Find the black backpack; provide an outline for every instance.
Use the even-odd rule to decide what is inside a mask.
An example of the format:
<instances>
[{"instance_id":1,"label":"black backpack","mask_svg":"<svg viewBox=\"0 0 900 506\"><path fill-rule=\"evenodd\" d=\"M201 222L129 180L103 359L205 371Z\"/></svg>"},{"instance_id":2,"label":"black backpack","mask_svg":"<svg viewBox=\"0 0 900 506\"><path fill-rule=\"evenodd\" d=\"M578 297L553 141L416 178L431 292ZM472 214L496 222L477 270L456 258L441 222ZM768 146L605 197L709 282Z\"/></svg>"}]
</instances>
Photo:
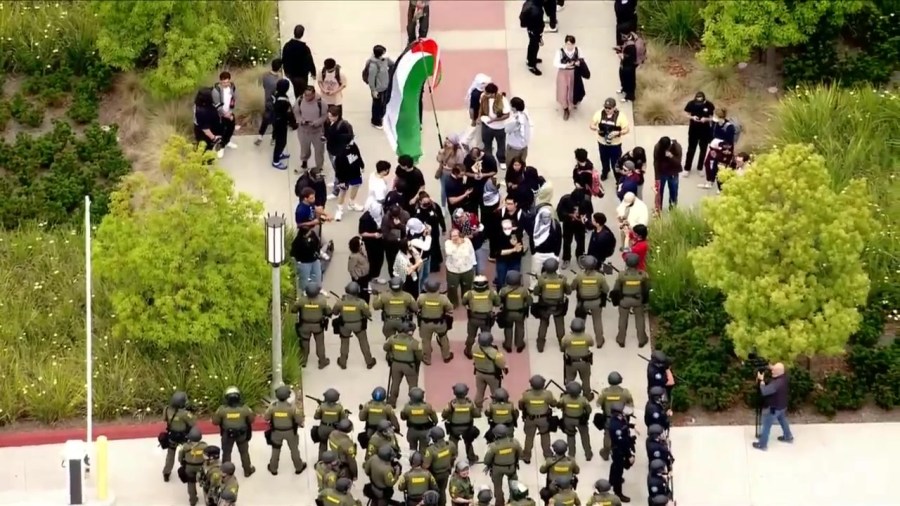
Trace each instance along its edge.
<instances>
[{"instance_id":1,"label":"black backpack","mask_svg":"<svg viewBox=\"0 0 900 506\"><path fill-rule=\"evenodd\" d=\"M526 0L523 4L519 17L520 23L520 27L525 28L529 28L537 23L537 20L543 21L543 10L540 5L539 6L535 0Z\"/></svg>"}]
</instances>

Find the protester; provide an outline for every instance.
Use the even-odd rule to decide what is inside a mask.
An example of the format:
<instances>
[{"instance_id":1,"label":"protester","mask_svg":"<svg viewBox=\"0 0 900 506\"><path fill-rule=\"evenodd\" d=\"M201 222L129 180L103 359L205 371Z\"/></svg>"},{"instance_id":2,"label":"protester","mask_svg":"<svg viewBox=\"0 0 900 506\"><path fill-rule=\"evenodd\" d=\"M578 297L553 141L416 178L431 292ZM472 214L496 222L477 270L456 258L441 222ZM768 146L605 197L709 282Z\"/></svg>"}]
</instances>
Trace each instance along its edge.
<instances>
[{"instance_id":1,"label":"protester","mask_svg":"<svg viewBox=\"0 0 900 506\"><path fill-rule=\"evenodd\" d=\"M335 214L335 221L341 221L343 214L344 204L348 195L350 200L349 207L350 211L362 211L363 207L356 203L356 199L359 188L362 183L362 173L365 168L365 164L358 146L355 141L351 141L341 155L335 157L335 187L339 190L337 210Z\"/></svg>"},{"instance_id":2,"label":"protester","mask_svg":"<svg viewBox=\"0 0 900 506\"><path fill-rule=\"evenodd\" d=\"M287 143L288 129L297 130L299 126L294 114L293 108L288 95L290 90L290 82L286 79L282 79L277 82L275 90L272 96L273 107L271 113L271 118L273 130L273 139L275 142L273 149L272 162L273 167L280 170L287 170L287 165L282 161L290 157L285 151Z\"/></svg>"},{"instance_id":3,"label":"protester","mask_svg":"<svg viewBox=\"0 0 900 506\"><path fill-rule=\"evenodd\" d=\"M639 183L639 190L636 195L642 199L642 190L646 173L647 157L644 147L636 147L621 155L615 169L614 176L617 182L622 174L622 169L625 163L631 161L634 167L633 171L637 176Z\"/></svg>"},{"instance_id":4,"label":"protester","mask_svg":"<svg viewBox=\"0 0 900 506\"><path fill-rule=\"evenodd\" d=\"M447 194L447 185L453 169L457 167L461 169L464 168L463 163L465 157L467 153L465 147L460 144L460 135L452 134L445 138L443 146L437 157L438 167L435 174L435 178L440 180L441 190L441 202L444 207L448 207Z\"/></svg>"},{"instance_id":5,"label":"protester","mask_svg":"<svg viewBox=\"0 0 900 506\"><path fill-rule=\"evenodd\" d=\"M552 33L558 32L557 6L557 0L542 0L543 11L547 18L549 27L548 26L547 32Z\"/></svg>"},{"instance_id":6,"label":"protester","mask_svg":"<svg viewBox=\"0 0 900 506\"><path fill-rule=\"evenodd\" d=\"M487 85L492 82L491 78L485 74L479 73L474 78L466 94L466 101L471 127L477 127L480 116L481 102L481 98ZM475 141L480 141L480 135L473 131L472 135ZM476 146L476 142L462 142L470 148Z\"/></svg>"},{"instance_id":7,"label":"protester","mask_svg":"<svg viewBox=\"0 0 900 506\"><path fill-rule=\"evenodd\" d=\"M506 169L506 125L512 111L510 102L504 94L500 93L496 84L491 83L486 85L480 99L480 106L479 110L481 126L481 139L486 153L493 155L493 146L496 141L497 149L495 155L501 169Z\"/></svg>"},{"instance_id":8,"label":"protester","mask_svg":"<svg viewBox=\"0 0 900 506\"><path fill-rule=\"evenodd\" d=\"M679 174L682 170L681 163L682 148L678 142L664 135L655 145L653 154L655 183L655 210L657 214L661 213L664 194L667 186L669 194L669 209L676 207L678 200Z\"/></svg>"},{"instance_id":9,"label":"protester","mask_svg":"<svg viewBox=\"0 0 900 506\"><path fill-rule=\"evenodd\" d=\"M714 120L712 136L713 140L717 139L724 143L734 146L736 142L737 128L734 123L734 122L727 118L727 110L724 108L717 108L714 113Z\"/></svg>"},{"instance_id":10,"label":"protester","mask_svg":"<svg viewBox=\"0 0 900 506\"><path fill-rule=\"evenodd\" d=\"M296 261L297 283L297 287L298 293L303 293L306 286L310 283L321 283L322 279L322 267L319 255L321 244L318 233L312 228L307 227L299 229L292 243L290 252L291 256Z\"/></svg>"},{"instance_id":11,"label":"protester","mask_svg":"<svg viewBox=\"0 0 900 506\"><path fill-rule=\"evenodd\" d=\"M706 155L707 148L713 136L712 124L715 105L706 99L705 93L698 91L693 99L685 105L684 111L690 121L688 132L688 144L684 167L683 177L688 177L690 173L695 152L698 152L697 163L697 171L701 172Z\"/></svg>"},{"instance_id":12,"label":"protester","mask_svg":"<svg viewBox=\"0 0 900 506\"><path fill-rule=\"evenodd\" d=\"M637 47L634 41L637 35L633 32L629 32L623 36L624 42L617 54L620 60L619 75L621 88L624 96L621 100L623 102L634 101L636 89L636 70L638 66L638 60Z\"/></svg>"},{"instance_id":13,"label":"protester","mask_svg":"<svg viewBox=\"0 0 900 506\"><path fill-rule=\"evenodd\" d=\"M295 193L299 198L306 188L313 190L316 212L319 217L323 217L327 216L324 209L327 199L327 189L321 169L314 167L306 171L299 177L295 186Z\"/></svg>"},{"instance_id":14,"label":"protester","mask_svg":"<svg viewBox=\"0 0 900 506\"><path fill-rule=\"evenodd\" d=\"M309 82L310 77L315 77L316 73L316 69L311 50L306 43L301 40L304 36L305 30L304 26L299 24L294 27L293 34L293 38L284 44L281 57L283 63L285 76L291 81L295 96L299 99L299 95L306 89Z\"/></svg>"},{"instance_id":15,"label":"protester","mask_svg":"<svg viewBox=\"0 0 900 506\"><path fill-rule=\"evenodd\" d=\"M193 111L193 118L195 141L199 144L203 144L205 151L215 150L219 148L221 143L221 137L218 132L221 132L221 122L219 114L213 104L212 92L212 88L201 88L197 93L195 97Z\"/></svg>"},{"instance_id":16,"label":"protester","mask_svg":"<svg viewBox=\"0 0 900 506\"><path fill-rule=\"evenodd\" d=\"M385 254L389 269L393 269L394 263L400 247L400 242L406 239L406 225L411 215L398 204L394 204L389 207L382 220L382 234L384 242Z\"/></svg>"},{"instance_id":17,"label":"protester","mask_svg":"<svg viewBox=\"0 0 900 506\"><path fill-rule=\"evenodd\" d=\"M431 235L431 227L416 218L411 218L407 223L407 240L410 248L417 258L421 260L417 273L417 290L420 292L424 290L424 285L431 273L430 264L430 254L432 247L433 239Z\"/></svg>"},{"instance_id":18,"label":"protester","mask_svg":"<svg viewBox=\"0 0 900 506\"><path fill-rule=\"evenodd\" d=\"M627 193L624 197L621 203L617 208L617 214L619 218L621 235L623 246L623 250L629 247L631 243L630 231L637 225L647 225L649 221L649 211L645 203L636 197L635 193Z\"/></svg>"},{"instance_id":19,"label":"protester","mask_svg":"<svg viewBox=\"0 0 900 506\"><path fill-rule=\"evenodd\" d=\"M411 156L407 155L402 155L398 157L398 164L395 171L395 177L394 182L395 186L402 198L402 206L406 211L410 213L414 212L419 194L425 189L425 183L424 176L419 168L415 166L414 162Z\"/></svg>"},{"instance_id":20,"label":"protester","mask_svg":"<svg viewBox=\"0 0 900 506\"><path fill-rule=\"evenodd\" d=\"M530 116L526 110L524 100L518 97L514 97L510 101L512 112L511 117L506 126L506 155L508 159L519 157L523 162L527 161L528 147L532 139L532 124Z\"/></svg>"},{"instance_id":21,"label":"protester","mask_svg":"<svg viewBox=\"0 0 900 506\"><path fill-rule=\"evenodd\" d=\"M440 272L443 261L439 238L447 229L443 211L441 207L435 203L427 192L423 191L419 195L418 204L412 217L418 219L430 228L433 237L429 254L429 258L430 272Z\"/></svg>"},{"instance_id":22,"label":"protester","mask_svg":"<svg viewBox=\"0 0 900 506\"><path fill-rule=\"evenodd\" d=\"M359 218L358 233L363 242L365 253L369 263L369 269L368 278L370 281L380 277L385 258L385 251L382 231L383 211L382 204L370 198L366 203L366 210Z\"/></svg>"},{"instance_id":23,"label":"protester","mask_svg":"<svg viewBox=\"0 0 900 506\"><path fill-rule=\"evenodd\" d=\"M541 76L542 72L536 66L543 61L538 56L539 48L543 43L542 35L545 25L543 17L543 8L540 0L526 0L523 5L520 15L520 26L526 30L528 38L528 42L526 52L526 64L530 72L537 76Z\"/></svg>"},{"instance_id":24,"label":"protester","mask_svg":"<svg viewBox=\"0 0 900 506\"><path fill-rule=\"evenodd\" d=\"M471 213L461 209L457 209L452 216L452 227L460 231L463 236L469 239L475 252L475 274L484 274L488 260L489 252L484 249L485 238L484 227L480 222L476 213Z\"/></svg>"},{"instance_id":25,"label":"protester","mask_svg":"<svg viewBox=\"0 0 900 506\"><path fill-rule=\"evenodd\" d=\"M474 189L466 184L466 177L464 173L464 168L457 167L453 167L451 174L447 181L446 187L448 203L448 211L452 217L457 210L463 210L471 208L473 204L478 202L472 196Z\"/></svg>"},{"instance_id":26,"label":"protester","mask_svg":"<svg viewBox=\"0 0 900 506\"><path fill-rule=\"evenodd\" d=\"M336 168L336 157L344 154L348 146L353 142L355 135L351 124L343 118L342 111L340 107L331 104L327 109L327 117L324 127L325 146L331 163L333 168ZM337 189L336 187L334 195L336 196ZM329 199L334 197L328 196Z\"/></svg>"},{"instance_id":27,"label":"protester","mask_svg":"<svg viewBox=\"0 0 900 506\"><path fill-rule=\"evenodd\" d=\"M709 189L716 185L717 192L721 192L721 185L718 178L720 167L731 168L734 164L733 145L714 139L710 146L704 165L704 171L706 178L706 182L697 186L702 189Z\"/></svg>"},{"instance_id":28,"label":"protester","mask_svg":"<svg viewBox=\"0 0 900 506\"><path fill-rule=\"evenodd\" d=\"M536 198L538 206L527 230L531 247L532 259L531 272L537 275L542 272L543 263L547 260L552 258L558 260L563 241L561 225L554 215L552 204L553 188L551 183L547 182L538 191Z\"/></svg>"},{"instance_id":29,"label":"protester","mask_svg":"<svg viewBox=\"0 0 900 506\"><path fill-rule=\"evenodd\" d=\"M392 276L399 277L403 282L403 291L411 294L414 298L418 297L419 291L418 272L423 265L423 261L417 248L412 247L405 238L398 243L398 252L392 265Z\"/></svg>"},{"instance_id":30,"label":"protester","mask_svg":"<svg viewBox=\"0 0 900 506\"><path fill-rule=\"evenodd\" d=\"M381 160L376 163L376 169L374 173L369 176L367 201L366 207L369 207L368 201L375 201L379 206L386 207L386 198L389 191L390 184L387 180L391 170L391 164L387 161Z\"/></svg>"},{"instance_id":31,"label":"protester","mask_svg":"<svg viewBox=\"0 0 900 506\"><path fill-rule=\"evenodd\" d=\"M571 244L574 239L576 245L575 250L576 260L585 254L586 225L593 213L593 207L589 193L583 189L577 188L561 198L556 209L557 216L562 226L562 269L567 269L572 259L572 253Z\"/></svg>"},{"instance_id":32,"label":"protester","mask_svg":"<svg viewBox=\"0 0 900 506\"><path fill-rule=\"evenodd\" d=\"M462 234L458 228L452 228L449 233L449 238L444 245L447 288L447 295L454 308L459 307L461 296L471 289L475 274L476 256L475 250L470 240Z\"/></svg>"},{"instance_id":33,"label":"protester","mask_svg":"<svg viewBox=\"0 0 900 506\"><path fill-rule=\"evenodd\" d=\"M296 114L298 118L299 126L297 132L301 150L301 169L309 169L308 162L314 151L314 167L324 168L324 161L325 151L324 130L327 118L327 110L318 96L313 86L307 86L303 91L302 98L296 102Z\"/></svg>"},{"instance_id":34,"label":"protester","mask_svg":"<svg viewBox=\"0 0 900 506\"><path fill-rule=\"evenodd\" d=\"M350 252L348 259L348 272L352 281L356 282L360 286L362 299L369 301L369 287L371 266L362 237L356 236L351 238L348 245Z\"/></svg>"},{"instance_id":35,"label":"protester","mask_svg":"<svg viewBox=\"0 0 900 506\"><path fill-rule=\"evenodd\" d=\"M213 104L219 112L221 124L221 146L235 149L239 146L232 141L232 137L237 127L234 113L236 104L237 94L235 86L231 81L231 74L227 71L222 71L219 76L219 81L212 87L212 96ZM220 158L224 155L224 150L220 150L218 154Z\"/></svg>"},{"instance_id":36,"label":"protester","mask_svg":"<svg viewBox=\"0 0 900 506\"><path fill-rule=\"evenodd\" d=\"M639 176L635 175L634 163L630 161L624 163L623 165L621 173L622 174L617 185L616 194L620 202L623 200L625 195L629 193L633 193L637 195L639 191Z\"/></svg>"},{"instance_id":37,"label":"protester","mask_svg":"<svg viewBox=\"0 0 900 506\"><path fill-rule=\"evenodd\" d=\"M605 263L615 252L616 241L615 234L611 231L607 225L607 219L606 215L600 212L595 212L592 217L592 230L588 244L587 251L587 255L592 256L597 259L600 264Z\"/></svg>"},{"instance_id":38,"label":"protester","mask_svg":"<svg viewBox=\"0 0 900 506\"><path fill-rule=\"evenodd\" d=\"M409 4L407 14L407 23L406 27L408 39L408 44L412 44L416 40L416 35L418 32L418 39L426 38L428 33L430 16L430 0L409 0Z\"/></svg>"},{"instance_id":39,"label":"protester","mask_svg":"<svg viewBox=\"0 0 900 506\"><path fill-rule=\"evenodd\" d=\"M386 48L380 44L373 47L373 54L366 63L364 79L366 83L369 87L372 99L371 116L371 123L375 128L382 129L388 99L387 92L390 86L390 70L394 63L391 59L385 56Z\"/></svg>"},{"instance_id":40,"label":"protester","mask_svg":"<svg viewBox=\"0 0 900 506\"><path fill-rule=\"evenodd\" d=\"M590 129L596 131L598 136L598 145L602 168L601 180L606 180L610 171L614 168L622 154L622 144L623 138L630 130L626 115L621 113L617 108L615 99L607 98L604 102L604 108L593 115Z\"/></svg>"},{"instance_id":41,"label":"protester","mask_svg":"<svg viewBox=\"0 0 900 506\"><path fill-rule=\"evenodd\" d=\"M737 171L738 175L742 175L749 169L752 162L751 154L744 152L740 152L735 156L734 163L734 169Z\"/></svg>"},{"instance_id":42,"label":"protester","mask_svg":"<svg viewBox=\"0 0 900 506\"><path fill-rule=\"evenodd\" d=\"M590 194L594 179L595 171L593 163L589 160L587 150L578 147L574 152L576 164L572 172L572 178L575 187L585 190Z\"/></svg>"},{"instance_id":43,"label":"protester","mask_svg":"<svg viewBox=\"0 0 900 506\"><path fill-rule=\"evenodd\" d=\"M499 186L497 182L496 175L491 175L487 180L483 188L482 199L480 210L481 221L484 226L484 234L489 242L493 242L495 238L499 238L501 232L500 223L500 205L501 199ZM490 253L496 252L494 248L489 248L488 260L492 261L496 259L496 256Z\"/></svg>"},{"instance_id":44,"label":"protester","mask_svg":"<svg viewBox=\"0 0 900 506\"><path fill-rule=\"evenodd\" d=\"M616 46L622 46L625 34L632 32L638 28L637 15L637 4L638 0L616 0L614 4L614 9L616 20Z\"/></svg>"},{"instance_id":45,"label":"protester","mask_svg":"<svg viewBox=\"0 0 900 506\"><path fill-rule=\"evenodd\" d=\"M298 230L304 230L316 228L322 223L317 214L316 207L316 193L313 187L302 187L298 194L299 201L295 211L295 222Z\"/></svg>"},{"instance_id":46,"label":"protester","mask_svg":"<svg viewBox=\"0 0 900 506\"><path fill-rule=\"evenodd\" d=\"M649 251L649 246L647 242L648 232L648 227L644 224L635 224L631 231L629 240L630 244L623 253L623 261L629 252L637 255L639 260L637 267L638 271L646 272L647 268L646 262Z\"/></svg>"},{"instance_id":47,"label":"protester","mask_svg":"<svg viewBox=\"0 0 900 506\"><path fill-rule=\"evenodd\" d=\"M470 150L463 160L463 164L465 169L465 186L471 190L469 197L463 204L463 209L470 213L478 214L484 198L485 188L488 181L498 173L498 164L496 159L490 154L477 147Z\"/></svg>"},{"instance_id":48,"label":"protester","mask_svg":"<svg viewBox=\"0 0 900 506\"><path fill-rule=\"evenodd\" d=\"M258 137L254 142L258 147L262 142L264 136L268 128L272 122L272 114L274 103L273 97L275 93L278 81L282 79L282 60L276 57L271 63L270 71L266 72L260 79L260 83L263 89L264 111L261 121L258 133ZM273 136L271 144L275 145L275 140ZM289 86L290 90L290 81Z\"/></svg>"},{"instance_id":49,"label":"protester","mask_svg":"<svg viewBox=\"0 0 900 506\"><path fill-rule=\"evenodd\" d=\"M335 106L342 109L343 101L343 91L347 86L346 77L342 75L341 68L333 58L328 58L323 61L323 67L318 77L317 83L323 102L330 107Z\"/></svg>"},{"instance_id":50,"label":"protester","mask_svg":"<svg viewBox=\"0 0 900 506\"><path fill-rule=\"evenodd\" d=\"M577 108L577 103L581 101L575 99L576 75L579 66L583 65L583 56L576 45L576 40L574 36L570 35L565 35L564 44L555 54L554 61L554 67L558 68L556 82L556 101L563 109L563 119L568 120L570 116L570 109Z\"/></svg>"},{"instance_id":51,"label":"protester","mask_svg":"<svg viewBox=\"0 0 900 506\"><path fill-rule=\"evenodd\" d=\"M501 235L495 239L492 235L491 242L492 249L497 242L496 269L496 275L494 281L495 287L499 290L505 285L507 273L512 270L521 271L521 263L524 252L524 246L521 241L520 237L516 234L512 221L506 219L501 222Z\"/></svg>"}]
</instances>

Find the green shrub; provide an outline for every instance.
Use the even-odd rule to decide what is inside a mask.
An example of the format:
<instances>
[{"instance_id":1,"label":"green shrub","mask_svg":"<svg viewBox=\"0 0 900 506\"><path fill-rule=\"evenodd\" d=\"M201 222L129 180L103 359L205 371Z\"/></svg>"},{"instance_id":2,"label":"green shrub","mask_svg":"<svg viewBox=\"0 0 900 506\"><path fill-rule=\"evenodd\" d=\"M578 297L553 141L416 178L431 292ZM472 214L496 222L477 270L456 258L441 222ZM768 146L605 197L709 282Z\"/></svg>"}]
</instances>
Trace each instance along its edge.
<instances>
[{"instance_id":1,"label":"green shrub","mask_svg":"<svg viewBox=\"0 0 900 506\"><path fill-rule=\"evenodd\" d=\"M703 19L700 13L706 1L682 0L641 0L638 4L638 16L641 32L647 36L661 40L668 44L684 46L693 45L699 42L703 32Z\"/></svg>"},{"instance_id":2,"label":"green shrub","mask_svg":"<svg viewBox=\"0 0 900 506\"><path fill-rule=\"evenodd\" d=\"M7 125L11 117L9 106L6 101L2 100L2 97L0 97L0 132L5 131Z\"/></svg>"},{"instance_id":3,"label":"green shrub","mask_svg":"<svg viewBox=\"0 0 900 506\"><path fill-rule=\"evenodd\" d=\"M650 223L649 235L652 239L652 249L651 258L648 264L652 287L650 306L654 313L661 314L684 307L691 307L696 300L705 296L706 289L700 285L694 274L694 268L687 254L691 249L707 244L711 237L711 231L699 210L692 208L687 209L675 208Z\"/></svg>"},{"instance_id":4,"label":"green shrub","mask_svg":"<svg viewBox=\"0 0 900 506\"><path fill-rule=\"evenodd\" d=\"M815 388L815 384L809 372L806 368L795 366L790 369L789 374L790 387L789 392L789 410L795 411L803 406L807 403Z\"/></svg>"},{"instance_id":5,"label":"green shrub","mask_svg":"<svg viewBox=\"0 0 900 506\"><path fill-rule=\"evenodd\" d=\"M10 116L23 127L36 128L43 124L45 111L43 106L32 102L26 99L20 92L12 97L9 103Z\"/></svg>"},{"instance_id":6,"label":"green shrub","mask_svg":"<svg viewBox=\"0 0 900 506\"><path fill-rule=\"evenodd\" d=\"M813 402L819 412L829 417L834 415L837 411L858 410L866 402L866 391L853 375L837 372L826 375L822 382L821 389L815 394Z\"/></svg>"},{"instance_id":7,"label":"green shrub","mask_svg":"<svg viewBox=\"0 0 900 506\"><path fill-rule=\"evenodd\" d=\"M221 18L223 24L234 34L224 58L226 65L247 66L264 64L280 53L278 45L278 6L275 0L241 0L228 3L217 2L213 4Z\"/></svg>"},{"instance_id":8,"label":"green shrub","mask_svg":"<svg viewBox=\"0 0 900 506\"><path fill-rule=\"evenodd\" d=\"M78 75L85 73L87 68L97 60L95 42L99 26L98 21L90 12L88 2L74 1L32 1L26 2L3 0L0 4L0 47L0 71L29 75L53 74L64 68Z\"/></svg>"}]
</instances>

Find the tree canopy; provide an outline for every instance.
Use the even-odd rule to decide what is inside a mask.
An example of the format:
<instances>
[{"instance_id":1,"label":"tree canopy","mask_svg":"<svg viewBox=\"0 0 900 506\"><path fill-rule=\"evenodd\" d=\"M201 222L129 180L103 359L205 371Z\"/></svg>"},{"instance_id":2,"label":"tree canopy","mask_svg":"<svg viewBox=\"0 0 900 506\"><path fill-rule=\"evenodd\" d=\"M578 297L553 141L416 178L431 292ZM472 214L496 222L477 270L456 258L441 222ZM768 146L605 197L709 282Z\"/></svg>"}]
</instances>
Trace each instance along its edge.
<instances>
[{"instance_id":1,"label":"tree canopy","mask_svg":"<svg viewBox=\"0 0 900 506\"><path fill-rule=\"evenodd\" d=\"M703 208L713 232L713 240L707 245L690 252L698 280L721 290L726 296L725 310L733 320L726 328L740 357L754 351L771 360L790 360L802 354L840 354L861 320L857 307L865 303L869 288L869 280L861 260L861 254L874 226L864 180L853 181L839 193L832 191L824 160L809 145L790 145L760 157L742 177L726 173L722 197L704 201Z\"/></svg>"},{"instance_id":2,"label":"tree canopy","mask_svg":"<svg viewBox=\"0 0 900 506\"><path fill-rule=\"evenodd\" d=\"M723 0L706 3L702 10L705 28L702 38L703 47L699 56L708 65L725 65L747 60L753 50L774 47L782 48L803 43L815 32L821 21L825 20L837 26L841 26L846 15L861 10L870 0L851 0L843 1L821 0L790 1L778 0L761 0L749 1Z\"/></svg>"},{"instance_id":3,"label":"tree canopy","mask_svg":"<svg viewBox=\"0 0 900 506\"><path fill-rule=\"evenodd\" d=\"M165 147L161 165L164 180L159 183L139 173L123 181L121 188L112 194L109 212L97 230L93 254L98 281L107 285L115 315L114 336L149 341L163 347L181 343L214 343L224 335L268 318L271 290L269 269L264 254L264 229L260 220L262 206L245 195L236 193L231 178L211 164L211 155L197 150L185 138L173 137Z\"/></svg>"}]
</instances>

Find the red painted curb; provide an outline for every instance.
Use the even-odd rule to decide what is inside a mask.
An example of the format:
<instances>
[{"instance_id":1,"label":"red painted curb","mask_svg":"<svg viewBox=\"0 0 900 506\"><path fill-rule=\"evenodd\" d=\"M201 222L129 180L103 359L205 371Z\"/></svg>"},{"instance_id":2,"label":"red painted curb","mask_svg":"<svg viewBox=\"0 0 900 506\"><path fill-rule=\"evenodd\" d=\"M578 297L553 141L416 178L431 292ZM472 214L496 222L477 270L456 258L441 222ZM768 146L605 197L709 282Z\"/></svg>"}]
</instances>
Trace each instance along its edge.
<instances>
[{"instance_id":1,"label":"red painted curb","mask_svg":"<svg viewBox=\"0 0 900 506\"><path fill-rule=\"evenodd\" d=\"M60 444L70 440L83 440L86 436L86 430L83 426L79 428L51 429L40 429L31 431L13 432L0 432L0 448L34 446L41 445ZM110 440L123 440L132 439L155 438L164 428L164 422L154 422L117 425L94 425L94 437L105 436ZM204 434L217 434L220 430L207 420L198 422L198 426ZM264 420L258 419L253 425L253 430L264 430L269 426Z\"/></svg>"}]
</instances>

